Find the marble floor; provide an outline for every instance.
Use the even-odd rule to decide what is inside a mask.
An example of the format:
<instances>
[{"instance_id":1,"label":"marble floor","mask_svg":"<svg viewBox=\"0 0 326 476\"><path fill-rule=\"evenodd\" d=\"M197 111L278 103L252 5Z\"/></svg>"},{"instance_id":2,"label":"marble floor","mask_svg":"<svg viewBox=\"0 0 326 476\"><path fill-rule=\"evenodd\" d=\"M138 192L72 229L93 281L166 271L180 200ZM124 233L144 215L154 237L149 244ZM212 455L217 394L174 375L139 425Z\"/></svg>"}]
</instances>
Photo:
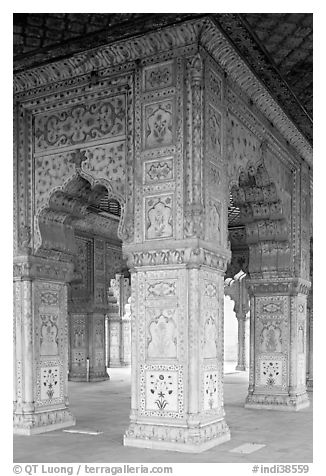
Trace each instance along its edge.
<instances>
[{"instance_id":1,"label":"marble floor","mask_svg":"<svg viewBox=\"0 0 326 476\"><path fill-rule=\"evenodd\" d=\"M14 462L37 463L126 463L130 462L139 463L165 462L176 463L193 462L204 463L261 463L307 463L312 462L312 407L298 412L288 412L244 409L243 405L246 395L249 375L245 372L234 372L234 364L226 364L225 369L224 396L226 419L231 431L230 441L200 454L187 454L168 451L148 450L122 446L122 436L127 426L130 404L130 376L129 369L110 369L110 380L93 384L69 382L70 407L77 420L77 426L70 429L90 431L98 434L88 434L68 433L60 430L33 436L14 436ZM244 443L266 445L251 454L244 454L231 452Z\"/></svg>"}]
</instances>

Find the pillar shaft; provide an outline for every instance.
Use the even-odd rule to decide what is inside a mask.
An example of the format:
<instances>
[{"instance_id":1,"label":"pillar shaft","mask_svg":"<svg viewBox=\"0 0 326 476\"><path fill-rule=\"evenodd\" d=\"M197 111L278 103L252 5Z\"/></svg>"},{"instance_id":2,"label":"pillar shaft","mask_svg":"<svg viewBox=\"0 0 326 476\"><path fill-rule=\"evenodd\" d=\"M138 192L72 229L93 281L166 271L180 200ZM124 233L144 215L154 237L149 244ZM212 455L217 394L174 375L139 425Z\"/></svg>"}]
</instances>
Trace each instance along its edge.
<instances>
[{"instance_id":1,"label":"pillar shaft","mask_svg":"<svg viewBox=\"0 0 326 476\"><path fill-rule=\"evenodd\" d=\"M16 392L14 406L14 433L29 435L74 425L76 421L68 409L67 384L67 368L68 364L67 353L68 334L67 317L67 287L66 282L71 269L68 263L51 262L31 257L16 258L14 273L15 313L15 382Z\"/></svg>"},{"instance_id":2,"label":"pillar shaft","mask_svg":"<svg viewBox=\"0 0 326 476\"><path fill-rule=\"evenodd\" d=\"M246 371L249 367L249 320L245 315L236 315L238 323L238 360L236 370L242 371Z\"/></svg>"},{"instance_id":3,"label":"pillar shaft","mask_svg":"<svg viewBox=\"0 0 326 476\"><path fill-rule=\"evenodd\" d=\"M307 395L305 378L306 372L306 298L309 282L303 280L285 279L277 282L258 280L249 282L249 287L251 294L251 342L249 391L245 406L266 409L291 410L298 410L309 406L309 400Z\"/></svg>"},{"instance_id":4,"label":"pillar shaft","mask_svg":"<svg viewBox=\"0 0 326 476\"><path fill-rule=\"evenodd\" d=\"M230 438L229 431L224 419L223 396L223 333L221 304L223 300L223 272L219 270L187 263L181 264L172 263L167 265L136 267L132 274L132 342L133 348L132 371L132 399L131 422L124 439L125 445L182 451L203 451Z\"/></svg>"}]
</instances>

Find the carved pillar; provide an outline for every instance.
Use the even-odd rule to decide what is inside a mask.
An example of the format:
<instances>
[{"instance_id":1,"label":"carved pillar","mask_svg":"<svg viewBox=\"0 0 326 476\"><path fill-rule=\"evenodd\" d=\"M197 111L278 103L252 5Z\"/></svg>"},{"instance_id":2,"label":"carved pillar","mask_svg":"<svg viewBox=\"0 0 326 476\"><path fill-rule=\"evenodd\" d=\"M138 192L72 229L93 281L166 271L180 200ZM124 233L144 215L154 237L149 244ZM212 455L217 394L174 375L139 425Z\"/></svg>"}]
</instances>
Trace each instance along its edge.
<instances>
[{"instance_id":1,"label":"carved pillar","mask_svg":"<svg viewBox=\"0 0 326 476\"><path fill-rule=\"evenodd\" d=\"M244 371L249 368L249 358L248 360L249 352L249 316L247 316L249 309L249 298L246 285L246 279L244 279L245 276L242 272L242 276L235 276L235 279L229 278L225 280L224 289L224 294L229 296L234 302L234 310L238 323L238 342L237 363L236 370Z\"/></svg>"},{"instance_id":2,"label":"carved pillar","mask_svg":"<svg viewBox=\"0 0 326 476\"><path fill-rule=\"evenodd\" d=\"M306 383L308 392L313 390L313 308L311 307L308 311L308 315L307 336L307 350L308 348L307 357L307 379Z\"/></svg>"},{"instance_id":3,"label":"carved pillar","mask_svg":"<svg viewBox=\"0 0 326 476\"><path fill-rule=\"evenodd\" d=\"M69 380L76 381L85 381L87 377L87 358L89 361L89 381L97 381L107 379L105 356L105 312L106 308L105 277L105 241L88 236L82 236L76 235L77 251L75 261L74 280L71 286L69 306L70 350L70 359Z\"/></svg>"},{"instance_id":4,"label":"carved pillar","mask_svg":"<svg viewBox=\"0 0 326 476\"><path fill-rule=\"evenodd\" d=\"M67 282L71 279L72 264L29 256L15 258L14 265L14 285L15 301L14 324L15 348L14 357L15 379L14 424L14 433L19 434L30 435L74 425L76 421L68 409L67 377L68 361Z\"/></svg>"},{"instance_id":5,"label":"carved pillar","mask_svg":"<svg viewBox=\"0 0 326 476\"><path fill-rule=\"evenodd\" d=\"M108 294L108 311L107 315L108 321L108 358L107 367L121 367L121 318L119 310L119 306L111 288L110 287Z\"/></svg>"},{"instance_id":6,"label":"carved pillar","mask_svg":"<svg viewBox=\"0 0 326 476\"><path fill-rule=\"evenodd\" d=\"M125 311L122 317L122 340L121 361L122 366L130 366L131 362L131 305L130 300L131 302L131 297L129 297L126 305L125 306Z\"/></svg>"},{"instance_id":7,"label":"carved pillar","mask_svg":"<svg viewBox=\"0 0 326 476\"><path fill-rule=\"evenodd\" d=\"M104 380L108 378L105 359L105 316L107 307L106 280L106 244L105 240L96 237L94 240L94 299L91 313L89 316L88 327L89 325L89 347L90 369L90 381L95 381Z\"/></svg>"},{"instance_id":8,"label":"carved pillar","mask_svg":"<svg viewBox=\"0 0 326 476\"><path fill-rule=\"evenodd\" d=\"M108 294L108 312L107 316L108 334L108 367L117 367L130 365L131 359L131 347L130 306L129 304L129 312L125 313L125 307L130 296L130 290L129 279L125 278L123 274L116 274L115 279L111 279Z\"/></svg>"},{"instance_id":9,"label":"carved pillar","mask_svg":"<svg viewBox=\"0 0 326 476\"><path fill-rule=\"evenodd\" d=\"M249 367L249 334L250 322L248 314L249 308L249 297L246 284L247 280L244 275L239 278L239 297L240 299L238 312L237 310L236 315L238 322L238 362L235 370L239 370L246 371Z\"/></svg>"},{"instance_id":10,"label":"carved pillar","mask_svg":"<svg viewBox=\"0 0 326 476\"><path fill-rule=\"evenodd\" d=\"M309 282L293 278L280 278L274 282L270 279L250 280L248 284L252 302L250 310L251 318L251 331L252 339L251 343L249 391L245 406L251 408L286 410L299 410L310 405L306 390L306 338L305 334L306 326L306 305Z\"/></svg>"},{"instance_id":11,"label":"carved pillar","mask_svg":"<svg viewBox=\"0 0 326 476\"><path fill-rule=\"evenodd\" d=\"M308 391L313 391L313 243L311 237L310 244L310 279L312 284L307 300L307 379L306 383Z\"/></svg>"},{"instance_id":12,"label":"carved pillar","mask_svg":"<svg viewBox=\"0 0 326 476\"><path fill-rule=\"evenodd\" d=\"M200 452L228 440L230 433L224 418L223 397L223 288L224 274L230 254L226 244L226 209L221 150L222 105L217 101L217 107L205 110L203 92L203 58L197 54L190 59L176 58L160 64L147 63L136 73L136 129L141 131L135 143L135 153L139 166L135 183L135 226L133 241L122 246L131 269L132 361L132 390L130 424L124 436L124 445L188 452ZM203 120L206 113L210 115L211 120L209 145L203 130ZM215 87L211 89L216 95L222 79L214 74Z\"/></svg>"},{"instance_id":13,"label":"carved pillar","mask_svg":"<svg viewBox=\"0 0 326 476\"><path fill-rule=\"evenodd\" d=\"M249 318L246 314L242 313L236 313L236 317L238 322L238 360L236 370L242 371L246 371L249 367L248 350L249 352L249 322L250 324Z\"/></svg>"}]
</instances>

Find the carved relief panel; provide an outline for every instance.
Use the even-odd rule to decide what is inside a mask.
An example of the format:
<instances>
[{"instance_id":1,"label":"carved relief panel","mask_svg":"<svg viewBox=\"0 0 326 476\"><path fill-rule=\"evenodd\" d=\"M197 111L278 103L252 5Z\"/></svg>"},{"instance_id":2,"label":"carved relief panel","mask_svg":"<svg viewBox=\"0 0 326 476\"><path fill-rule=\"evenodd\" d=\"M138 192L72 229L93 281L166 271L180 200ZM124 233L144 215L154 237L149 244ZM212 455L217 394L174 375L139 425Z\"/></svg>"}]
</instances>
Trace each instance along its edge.
<instances>
[{"instance_id":1,"label":"carved relief panel","mask_svg":"<svg viewBox=\"0 0 326 476\"><path fill-rule=\"evenodd\" d=\"M164 88L172 86L174 83L174 68L173 61L169 61L151 66L144 68L143 75L143 91L150 91Z\"/></svg>"},{"instance_id":2,"label":"carved relief panel","mask_svg":"<svg viewBox=\"0 0 326 476\"><path fill-rule=\"evenodd\" d=\"M170 359L177 359L177 339L178 331L177 326L176 309L159 309L157 310L147 309L147 314L146 318L147 324L147 360L157 359L161 360Z\"/></svg>"},{"instance_id":3,"label":"carved relief panel","mask_svg":"<svg viewBox=\"0 0 326 476\"><path fill-rule=\"evenodd\" d=\"M173 237L174 231L174 212L173 195L160 195L162 196L150 197L146 197L145 202L145 214L146 218L145 223L145 239L147 240L167 238Z\"/></svg>"},{"instance_id":4,"label":"carved relief panel","mask_svg":"<svg viewBox=\"0 0 326 476\"><path fill-rule=\"evenodd\" d=\"M34 296L34 300L35 330L35 355L36 371L34 387L36 406L42 406L53 404L58 404L63 403L67 389L64 384L65 378L64 374L67 370L68 327L67 326L67 294L65 285L61 284L41 282L33 282Z\"/></svg>"},{"instance_id":5,"label":"carved relief panel","mask_svg":"<svg viewBox=\"0 0 326 476\"><path fill-rule=\"evenodd\" d=\"M148 104L144 106L143 117L143 147L147 149L170 146L174 141L174 103L172 99L152 104Z\"/></svg>"},{"instance_id":6,"label":"carved relief panel","mask_svg":"<svg viewBox=\"0 0 326 476\"><path fill-rule=\"evenodd\" d=\"M256 305L255 310L255 341L256 363L256 384L263 387L267 391L282 389L286 389L288 376L287 361L289 342L289 296L271 296L269 297L256 297L255 300Z\"/></svg>"},{"instance_id":7,"label":"carved relief panel","mask_svg":"<svg viewBox=\"0 0 326 476\"><path fill-rule=\"evenodd\" d=\"M126 104L124 94L100 100L86 102L72 106L63 110L59 108L53 111L36 115L34 121L35 152L52 148L71 146L93 140L108 138L125 134L125 126Z\"/></svg>"},{"instance_id":8,"label":"carved relief panel","mask_svg":"<svg viewBox=\"0 0 326 476\"><path fill-rule=\"evenodd\" d=\"M174 157L167 157L165 158L161 158L156 160L146 161L144 164L144 183L155 183L169 181L174 180Z\"/></svg>"}]
</instances>

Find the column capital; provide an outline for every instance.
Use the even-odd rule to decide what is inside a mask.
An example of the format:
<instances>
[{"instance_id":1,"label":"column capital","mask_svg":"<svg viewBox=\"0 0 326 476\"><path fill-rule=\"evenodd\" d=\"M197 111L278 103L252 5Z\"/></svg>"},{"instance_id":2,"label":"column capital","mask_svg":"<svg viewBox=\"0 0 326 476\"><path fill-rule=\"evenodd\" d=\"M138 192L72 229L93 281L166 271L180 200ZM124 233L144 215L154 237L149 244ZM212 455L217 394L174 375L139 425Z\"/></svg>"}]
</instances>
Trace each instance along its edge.
<instances>
[{"instance_id":1,"label":"column capital","mask_svg":"<svg viewBox=\"0 0 326 476\"><path fill-rule=\"evenodd\" d=\"M283 278L268 278L248 279L247 281L248 291L250 295L264 295L269 294L288 295L292 295L303 294L308 295L311 285L310 281L308 281L302 278L293 278L285 277Z\"/></svg>"},{"instance_id":2,"label":"column capital","mask_svg":"<svg viewBox=\"0 0 326 476\"><path fill-rule=\"evenodd\" d=\"M231 256L230 250L220 247L219 248L211 246L210 244L198 239L188 239L190 240L170 241L166 241L166 246L160 241L157 247L152 243L144 244L123 245L123 253L128 259L128 265L131 269L139 267L163 265L186 265L187 267L206 266L225 272L226 268Z\"/></svg>"},{"instance_id":3,"label":"column capital","mask_svg":"<svg viewBox=\"0 0 326 476\"><path fill-rule=\"evenodd\" d=\"M66 261L61 261L51 260L48 258L44 258L31 255L14 256L14 261L13 270L14 280L33 279L46 279L51 281L68 282L73 278L73 263Z\"/></svg>"}]
</instances>

